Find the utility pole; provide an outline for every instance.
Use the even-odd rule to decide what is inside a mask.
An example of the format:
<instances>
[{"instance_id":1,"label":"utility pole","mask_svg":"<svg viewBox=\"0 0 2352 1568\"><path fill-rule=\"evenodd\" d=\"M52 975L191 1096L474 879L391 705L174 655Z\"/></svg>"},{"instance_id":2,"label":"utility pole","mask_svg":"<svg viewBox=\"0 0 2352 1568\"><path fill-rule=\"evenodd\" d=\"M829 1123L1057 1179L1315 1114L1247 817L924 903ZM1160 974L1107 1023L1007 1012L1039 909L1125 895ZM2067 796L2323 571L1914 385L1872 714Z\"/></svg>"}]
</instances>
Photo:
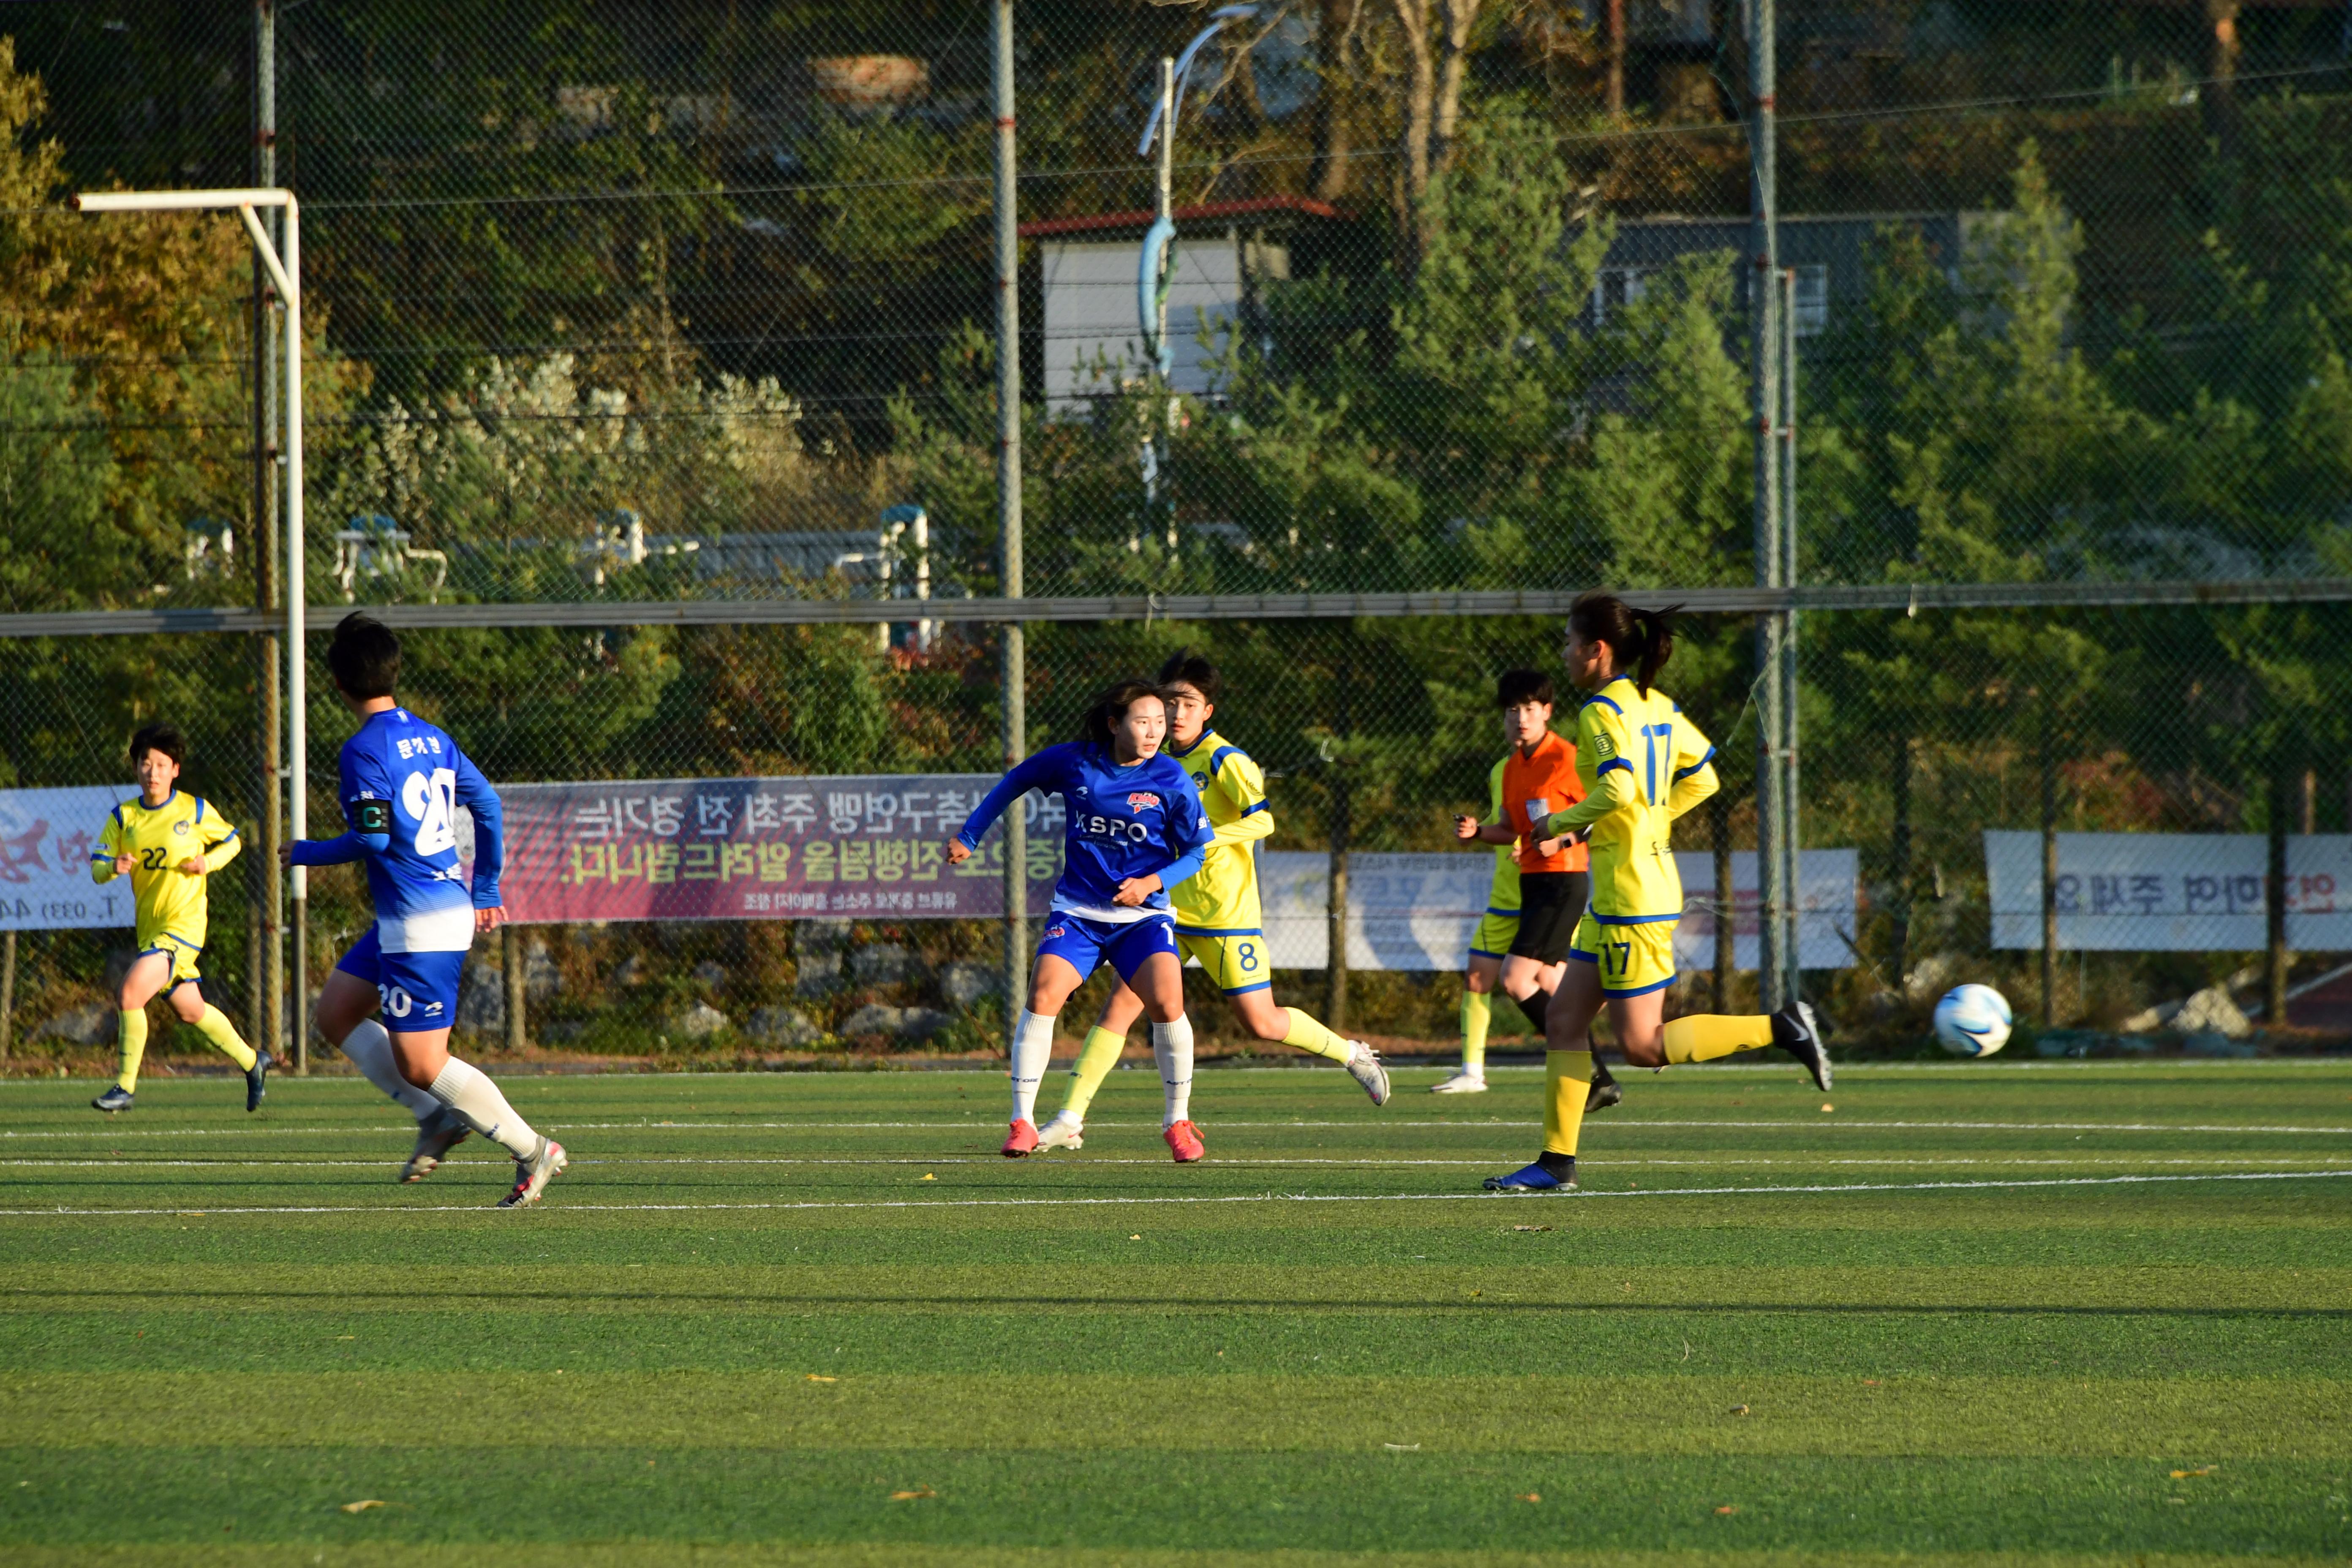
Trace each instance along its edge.
<instances>
[{"instance_id":1,"label":"utility pole","mask_svg":"<svg viewBox=\"0 0 2352 1568\"><path fill-rule=\"evenodd\" d=\"M284 721L280 639L273 629L258 636L256 665L261 843L247 873L260 913L258 941L247 968L253 999L252 1037L278 1052L286 1033L285 877L278 862L285 834L282 742ZM268 618L278 611L279 552L276 475L278 450L278 302L263 261L257 251L252 258L253 416L251 530L256 609ZM251 164L255 186L267 189L276 184L275 0L255 0ZM273 212L262 219L278 237ZM308 1065L298 1045L297 1062Z\"/></svg>"},{"instance_id":2,"label":"utility pole","mask_svg":"<svg viewBox=\"0 0 2352 1568\"><path fill-rule=\"evenodd\" d=\"M1003 596L1016 601L1024 596L1021 444L1022 387L1020 348L1013 0L995 0L992 81L994 124L994 228L998 300L998 504ZM1024 801L1016 803L1004 818L1003 929L1005 1005L1008 1045L1017 1007L1027 992L1027 888ZM1025 757L1025 629L1020 622L1006 622L1001 630L1003 763L1009 770Z\"/></svg>"},{"instance_id":3,"label":"utility pole","mask_svg":"<svg viewBox=\"0 0 2352 1568\"><path fill-rule=\"evenodd\" d=\"M1778 504L1781 468L1776 433L1780 350L1776 326L1780 289L1777 235L1774 0L1748 0L1751 163L1751 263L1748 286L1754 435L1754 554L1758 585L1769 588L1783 586L1784 560ZM1782 662L1788 630L1784 613L1768 612L1759 621L1756 652L1759 747L1756 784L1757 851L1760 901L1759 983L1762 1008L1773 1011L1789 999L1782 994L1788 898L1784 859L1786 784L1779 773L1783 730Z\"/></svg>"}]
</instances>

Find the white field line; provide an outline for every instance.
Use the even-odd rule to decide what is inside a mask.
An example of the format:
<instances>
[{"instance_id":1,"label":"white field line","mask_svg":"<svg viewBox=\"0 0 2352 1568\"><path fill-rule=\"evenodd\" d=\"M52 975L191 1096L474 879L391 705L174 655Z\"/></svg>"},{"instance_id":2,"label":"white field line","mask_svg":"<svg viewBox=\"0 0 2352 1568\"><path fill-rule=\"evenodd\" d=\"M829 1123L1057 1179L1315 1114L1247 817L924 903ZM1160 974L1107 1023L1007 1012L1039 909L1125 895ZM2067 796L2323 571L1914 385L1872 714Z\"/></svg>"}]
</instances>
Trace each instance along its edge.
<instances>
[{"instance_id":1,"label":"white field line","mask_svg":"<svg viewBox=\"0 0 2352 1568\"><path fill-rule=\"evenodd\" d=\"M1842 1129L2352 1135L2352 1126L1927 1121L1869 1121L1833 1117L1814 1120L1759 1121L1612 1119L1611 1129L1734 1129L1755 1130ZM995 1131L1003 1122L731 1121L637 1121L540 1124L554 1131ZM41 1130L0 1131L0 1143L16 1140L259 1136L309 1134L408 1136L412 1126L356 1124L289 1128L271 1125L163 1130ZM1358 1121L1282 1120L1265 1121L1213 1120L1203 1130L1227 1129L1526 1130L1536 1122L1504 1119L1405 1121L1372 1117ZM1106 1120L1088 1122L1090 1129L1158 1129L1155 1123Z\"/></svg>"},{"instance_id":2,"label":"white field line","mask_svg":"<svg viewBox=\"0 0 2352 1568\"><path fill-rule=\"evenodd\" d=\"M2110 1071L2127 1073L2185 1069L2218 1071L2347 1068L2352 1061L2340 1056L2231 1058L1969 1058L1948 1061L1879 1062L1838 1060L1839 1074L1968 1074L1977 1076L2044 1072L2072 1073ZM859 1068L756 1075L735 1069L713 1071L603 1071L582 1073L504 1072L494 1066L484 1068L492 1076L592 1083L651 1079L668 1081L782 1077L842 1079L860 1077ZM1787 1059L1750 1063L1726 1060L1677 1067L1679 1074L1774 1074L1802 1070ZM110 1076L84 1079L76 1075L62 1079L28 1077L0 1079L0 1090L110 1082ZM1217 1075L1276 1074L1286 1077L1316 1069L1302 1063L1292 1066L1208 1066ZM908 1076L952 1076L975 1073L1001 1075L1004 1069L986 1061L923 1069ZM176 1072L171 1081L210 1082L235 1078L234 1070ZM317 1081L354 1087L363 1081L356 1071L346 1069L319 1072ZM1544 1072L1541 1063L1491 1063L1488 1075ZM1451 1067L1414 1063L1399 1066L1399 1071L1445 1073ZM1068 1071L1076 1058L1075 1055L1055 1058L1049 1070ZM1120 1070L1152 1070L1129 1061ZM1535 1050L1532 1045L1504 1049Z\"/></svg>"},{"instance_id":3,"label":"white field line","mask_svg":"<svg viewBox=\"0 0 2352 1568\"><path fill-rule=\"evenodd\" d=\"M1452 1202L1506 1195L1481 1192L1331 1194L1268 1194L1150 1197L1059 1197L976 1199L605 1204L559 1204L562 1212L673 1213L677 1212L954 1209L983 1207L1149 1206L1281 1203L1331 1204ZM2090 1177L1765 1186L1724 1186L1612 1191L1577 1190L1566 1194L1548 1194L1557 1201L1702 1196L1839 1195L1855 1194L2104 1186L2130 1184L2308 1180L2352 1174L2352 1168L2306 1173L2248 1172L2171 1175L2143 1174ZM0 1217L279 1215L344 1213L387 1215L500 1212L492 1205L473 1204L406 1206L371 1205L107 1208L0 1208Z\"/></svg>"},{"instance_id":4,"label":"white field line","mask_svg":"<svg viewBox=\"0 0 2352 1568\"><path fill-rule=\"evenodd\" d=\"M1779 1158L1660 1159L1580 1156L1580 1169L1861 1167L1945 1169L2210 1165L2218 1158L2242 1164L2352 1170L2321 1155L2271 1157L2234 1152L2192 1157L2082 1156L2053 1158L1958 1155L1943 1158ZM656 1166L727 1167L1002 1167L1002 1156L948 1155L938 1157L712 1157L615 1156L571 1158L570 1168ZM187 1169L208 1170L286 1169L385 1169L385 1160L293 1160L227 1157L205 1159L0 1159L0 1169ZM1223 1167L1366 1166L1363 1159L1313 1157L1219 1157L1214 1162ZM1097 1155L1044 1160L1051 1168L1079 1169L1115 1165L1165 1165L1165 1158ZM1475 1159L1380 1159L1379 1167L1488 1167L1501 1155ZM486 1169L507 1163L503 1159L460 1156L443 1161L445 1165L472 1165Z\"/></svg>"}]
</instances>

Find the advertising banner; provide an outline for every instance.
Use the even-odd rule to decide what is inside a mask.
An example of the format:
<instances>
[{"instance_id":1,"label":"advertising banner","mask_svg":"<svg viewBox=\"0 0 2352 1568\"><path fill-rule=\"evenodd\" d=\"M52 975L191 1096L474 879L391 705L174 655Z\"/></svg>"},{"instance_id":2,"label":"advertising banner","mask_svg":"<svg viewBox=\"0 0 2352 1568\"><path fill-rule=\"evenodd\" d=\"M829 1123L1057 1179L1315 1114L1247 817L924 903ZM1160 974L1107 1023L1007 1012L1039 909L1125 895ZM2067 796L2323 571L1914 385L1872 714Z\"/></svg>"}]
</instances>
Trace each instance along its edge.
<instances>
[{"instance_id":1,"label":"advertising banner","mask_svg":"<svg viewBox=\"0 0 2352 1568\"><path fill-rule=\"evenodd\" d=\"M127 926L133 924L134 902L127 879L99 887L91 881L89 857L114 806L137 794L136 785L125 784L0 791L0 931Z\"/></svg>"},{"instance_id":2,"label":"advertising banner","mask_svg":"<svg viewBox=\"0 0 2352 1568\"><path fill-rule=\"evenodd\" d=\"M2267 943L2267 843L2263 836L2058 833L2058 872L2054 885L2059 947L2077 951L2257 951ZM2352 951L2352 835L2315 835L2287 837L2286 936L2289 948L2309 952ZM2042 944L2042 844L2038 831L1985 831L1984 837L1994 948L2038 950Z\"/></svg>"},{"instance_id":3,"label":"advertising banner","mask_svg":"<svg viewBox=\"0 0 2352 1568\"><path fill-rule=\"evenodd\" d=\"M908 920L989 918L1003 914L1003 825L993 827L976 855L961 866L947 865L944 844L995 781L994 775L897 774L500 785L507 835L501 899L517 921L846 918ZM1031 912L1043 913L1060 868L1064 824L1062 801L1032 794L1025 800Z\"/></svg>"},{"instance_id":4,"label":"advertising banner","mask_svg":"<svg viewBox=\"0 0 2352 1568\"><path fill-rule=\"evenodd\" d=\"M1349 860L1349 963L1352 969L1447 972L1460 969L1486 904L1493 867L1492 851L1353 854ZM1268 952L1276 968L1324 968L1328 949L1328 857L1325 853L1269 851L1259 857ZM1852 848L1801 852L1801 965L1822 969L1852 967L1859 855ZM1685 889L1685 911L1675 933L1676 962L1686 970L1712 967L1715 934L1713 857L1678 852L1676 859ZM1759 898L1754 854L1743 851L1732 857L1737 910L1735 961L1750 971L1757 964Z\"/></svg>"}]
</instances>

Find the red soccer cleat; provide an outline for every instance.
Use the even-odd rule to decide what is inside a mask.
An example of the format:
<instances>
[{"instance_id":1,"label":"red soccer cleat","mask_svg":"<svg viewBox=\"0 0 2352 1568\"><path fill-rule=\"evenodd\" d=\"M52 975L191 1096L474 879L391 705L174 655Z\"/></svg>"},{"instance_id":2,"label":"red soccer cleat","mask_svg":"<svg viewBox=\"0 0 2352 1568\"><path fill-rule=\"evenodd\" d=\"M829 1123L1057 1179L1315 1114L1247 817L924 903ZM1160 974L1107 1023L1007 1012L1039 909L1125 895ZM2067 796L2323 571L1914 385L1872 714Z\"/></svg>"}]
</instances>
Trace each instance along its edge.
<instances>
[{"instance_id":1,"label":"red soccer cleat","mask_svg":"<svg viewBox=\"0 0 2352 1568\"><path fill-rule=\"evenodd\" d=\"M1175 1162L1179 1163L1195 1163L1204 1158L1205 1147L1197 1126L1189 1120L1176 1121L1164 1130L1163 1136L1171 1149Z\"/></svg>"},{"instance_id":2,"label":"red soccer cleat","mask_svg":"<svg viewBox=\"0 0 2352 1568\"><path fill-rule=\"evenodd\" d=\"M1030 1120L1024 1118L1012 1121L1009 1135L1001 1151L1005 1158L1018 1158L1025 1156L1035 1151L1039 1142L1037 1130Z\"/></svg>"}]
</instances>

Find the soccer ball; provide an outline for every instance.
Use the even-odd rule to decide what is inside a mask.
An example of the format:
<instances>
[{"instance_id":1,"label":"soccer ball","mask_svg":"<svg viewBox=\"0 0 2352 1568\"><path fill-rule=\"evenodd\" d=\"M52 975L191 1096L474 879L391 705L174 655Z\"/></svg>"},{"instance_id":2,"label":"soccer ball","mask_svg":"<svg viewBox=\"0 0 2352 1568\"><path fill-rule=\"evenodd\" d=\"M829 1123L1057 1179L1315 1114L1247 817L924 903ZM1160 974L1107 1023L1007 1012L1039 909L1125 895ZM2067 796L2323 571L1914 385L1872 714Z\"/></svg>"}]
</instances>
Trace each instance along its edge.
<instances>
[{"instance_id":1,"label":"soccer ball","mask_svg":"<svg viewBox=\"0 0 2352 1568\"><path fill-rule=\"evenodd\" d=\"M1968 984L1954 988L1940 1000L1934 1010L1934 1032L1939 1043L1951 1054L1965 1057L1980 1057L1999 1053L2011 1035L2012 1018L2011 1006L2000 992L1984 984Z\"/></svg>"}]
</instances>

